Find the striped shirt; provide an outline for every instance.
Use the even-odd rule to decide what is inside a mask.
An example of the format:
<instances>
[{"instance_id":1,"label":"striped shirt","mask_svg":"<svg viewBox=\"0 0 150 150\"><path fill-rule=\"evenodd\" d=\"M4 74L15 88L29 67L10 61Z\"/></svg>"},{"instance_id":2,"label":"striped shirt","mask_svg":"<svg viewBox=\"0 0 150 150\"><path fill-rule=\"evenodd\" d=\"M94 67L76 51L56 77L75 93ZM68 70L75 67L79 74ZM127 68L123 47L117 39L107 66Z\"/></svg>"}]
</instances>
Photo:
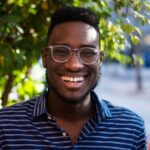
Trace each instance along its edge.
<instances>
[{"instance_id":1,"label":"striped shirt","mask_svg":"<svg viewBox=\"0 0 150 150\"><path fill-rule=\"evenodd\" d=\"M99 100L96 94L93 91L91 94L92 99L95 103L96 107L96 115L91 118L85 125L81 132L79 137L76 143L72 145L69 135L64 131L64 129L58 126L55 119L52 115L48 113L46 106L46 94L43 94L40 96L24 102L15 105L10 107L4 108L0 110L0 149L3 150L66 150L84 150L82 149L91 150L97 149L104 150L146 150L147 148L145 132L144 124L142 119L137 115L131 111L127 109L120 107L116 106L105 100Z\"/></svg>"}]
</instances>

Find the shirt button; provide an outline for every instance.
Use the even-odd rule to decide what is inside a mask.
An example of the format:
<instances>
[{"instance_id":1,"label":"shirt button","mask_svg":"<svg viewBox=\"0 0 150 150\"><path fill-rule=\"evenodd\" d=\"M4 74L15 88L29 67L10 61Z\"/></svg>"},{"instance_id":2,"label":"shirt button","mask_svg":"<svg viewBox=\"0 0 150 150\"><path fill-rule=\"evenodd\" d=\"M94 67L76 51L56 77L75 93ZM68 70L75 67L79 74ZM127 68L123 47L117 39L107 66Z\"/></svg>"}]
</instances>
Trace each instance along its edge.
<instances>
[{"instance_id":1,"label":"shirt button","mask_svg":"<svg viewBox=\"0 0 150 150\"><path fill-rule=\"evenodd\" d=\"M62 132L62 135L65 136L68 134L66 132Z\"/></svg>"},{"instance_id":2,"label":"shirt button","mask_svg":"<svg viewBox=\"0 0 150 150\"><path fill-rule=\"evenodd\" d=\"M47 117L50 121L52 118L49 114Z\"/></svg>"}]
</instances>

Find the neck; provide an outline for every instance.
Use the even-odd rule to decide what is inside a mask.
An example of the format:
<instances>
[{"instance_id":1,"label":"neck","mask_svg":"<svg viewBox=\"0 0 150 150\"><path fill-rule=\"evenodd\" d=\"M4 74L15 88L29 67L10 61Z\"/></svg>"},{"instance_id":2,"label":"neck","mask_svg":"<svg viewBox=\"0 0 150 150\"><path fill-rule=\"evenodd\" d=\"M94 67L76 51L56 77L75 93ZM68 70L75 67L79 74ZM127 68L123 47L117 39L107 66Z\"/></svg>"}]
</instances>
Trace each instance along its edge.
<instances>
[{"instance_id":1,"label":"neck","mask_svg":"<svg viewBox=\"0 0 150 150\"><path fill-rule=\"evenodd\" d=\"M54 92L50 92L48 95L47 100L47 104L49 112L54 116L54 117L59 118L62 120L71 121L78 121L87 119L91 117L94 113L94 105L91 99L90 94L88 95L84 98L78 102L76 103L72 103L68 101L70 100L65 100L63 99L55 93Z\"/></svg>"}]
</instances>

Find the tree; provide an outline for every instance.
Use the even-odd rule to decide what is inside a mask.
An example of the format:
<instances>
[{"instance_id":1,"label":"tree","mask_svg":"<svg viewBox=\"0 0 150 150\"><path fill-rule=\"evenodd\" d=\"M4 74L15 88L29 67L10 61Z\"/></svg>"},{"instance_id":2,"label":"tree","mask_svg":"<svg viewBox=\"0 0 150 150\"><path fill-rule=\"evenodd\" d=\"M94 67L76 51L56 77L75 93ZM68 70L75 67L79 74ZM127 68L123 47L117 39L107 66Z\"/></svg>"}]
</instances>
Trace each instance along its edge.
<instances>
[{"instance_id":1,"label":"tree","mask_svg":"<svg viewBox=\"0 0 150 150\"><path fill-rule=\"evenodd\" d=\"M31 69L34 64L39 60L40 56L40 49L46 45L46 38L48 27L50 22L51 14L57 9L63 6L71 6L71 5L84 7L89 8L96 12L100 19L101 39L101 49L105 51L106 56L113 59L114 58L118 60L123 63L129 61L129 58L121 54L120 51L124 49L124 44L126 40L125 34L130 35L133 43L137 44L139 40L139 37L132 33L136 32L141 36L141 31L137 26L133 25L129 22L130 16L142 24L149 22L148 17L148 10L150 10L150 3L143 0L77 0L22 0L8 0L6 1L1 1L0 4L0 95L2 103L2 106L10 105L13 101L9 96L12 90L16 90L18 93L18 101L26 98L26 96L32 96L38 93L37 84L30 77Z\"/></svg>"}]
</instances>

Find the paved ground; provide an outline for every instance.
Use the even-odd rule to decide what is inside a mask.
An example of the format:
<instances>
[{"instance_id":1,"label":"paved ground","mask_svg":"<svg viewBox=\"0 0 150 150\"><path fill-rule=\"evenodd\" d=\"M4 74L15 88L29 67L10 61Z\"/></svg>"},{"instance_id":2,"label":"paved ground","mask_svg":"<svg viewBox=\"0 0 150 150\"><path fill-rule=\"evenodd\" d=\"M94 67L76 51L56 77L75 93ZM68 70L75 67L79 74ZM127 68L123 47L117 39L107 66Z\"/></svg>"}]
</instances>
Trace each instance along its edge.
<instances>
[{"instance_id":1,"label":"paved ground","mask_svg":"<svg viewBox=\"0 0 150 150\"><path fill-rule=\"evenodd\" d=\"M104 65L102 69L102 74L101 81L96 89L96 93L97 92L99 96L112 102L120 106L123 106L135 112L139 115L144 119L146 128L147 134L150 138L150 68L148 69L142 69L142 83L143 87L142 91L138 92L135 77L135 70L133 69L128 69L119 65Z\"/></svg>"}]
</instances>

